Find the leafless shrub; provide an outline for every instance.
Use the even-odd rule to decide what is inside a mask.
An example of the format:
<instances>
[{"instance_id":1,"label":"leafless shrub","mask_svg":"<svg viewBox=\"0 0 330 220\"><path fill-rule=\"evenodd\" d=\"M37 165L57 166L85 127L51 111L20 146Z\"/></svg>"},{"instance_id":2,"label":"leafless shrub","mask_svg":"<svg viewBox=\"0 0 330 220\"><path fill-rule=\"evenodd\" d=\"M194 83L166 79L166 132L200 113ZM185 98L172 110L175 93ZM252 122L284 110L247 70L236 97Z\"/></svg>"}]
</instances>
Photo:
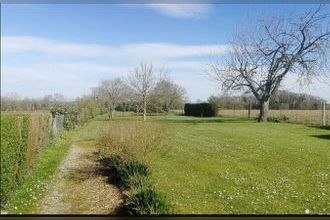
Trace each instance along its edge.
<instances>
[{"instance_id":1,"label":"leafless shrub","mask_svg":"<svg viewBox=\"0 0 330 220\"><path fill-rule=\"evenodd\" d=\"M146 161L151 152L155 150L160 147L165 134L165 129L164 125L157 124L153 123L134 122L118 121L119 122L114 122L100 131L98 136L97 143L101 156L115 155L126 161L136 159Z\"/></svg>"}]
</instances>

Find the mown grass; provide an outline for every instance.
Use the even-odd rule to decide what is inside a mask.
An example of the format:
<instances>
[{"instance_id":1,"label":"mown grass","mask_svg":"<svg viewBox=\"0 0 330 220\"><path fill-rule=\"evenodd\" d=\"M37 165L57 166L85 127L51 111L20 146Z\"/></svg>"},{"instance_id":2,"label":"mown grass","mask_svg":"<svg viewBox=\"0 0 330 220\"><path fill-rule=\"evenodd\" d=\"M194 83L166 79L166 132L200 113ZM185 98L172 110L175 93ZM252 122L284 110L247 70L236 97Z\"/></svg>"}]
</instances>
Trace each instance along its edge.
<instances>
[{"instance_id":1,"label":"mown grass","mask_svg":"<svg viewBox=\"0 0 330 220\"><path fill-rule=\"evenodd\" d=\"M254 120L231 118L202 118L179 116L153 116L146 119L149 121L167 124L170 133L165 140L162 148L153 153L150 163L151 175L151 180L158 191L165 195L173 207L176 214L305 214L325 214L330 212L329 204L330 200L329 179L328 175L330 168L329 129L286 123L258 123ZM128 121L141 120L141 117L127 116L113 119ZM102 115L98 120L99 125L111 123Z\"/></svg>"},{"instance_id":2,"label":"mown grass","mask_svg":"<svg viewBox=\"0 0 330 220\"><path fill-rule=\"evenodd\" d=\"M173 133L168 137L165 146L155 154L151 167L153 180L158 190L166 195L174 207L174 212L180 214L297 214L314 213L321 214L329 213L329 180L328 176L330 165L329 130L284 123L256 123L255 121L239 120L232 118L212 118L204 119L188 117L173 116L163 120L159 118L151 118L171 125Z\"/></svg>"}]
</instances>

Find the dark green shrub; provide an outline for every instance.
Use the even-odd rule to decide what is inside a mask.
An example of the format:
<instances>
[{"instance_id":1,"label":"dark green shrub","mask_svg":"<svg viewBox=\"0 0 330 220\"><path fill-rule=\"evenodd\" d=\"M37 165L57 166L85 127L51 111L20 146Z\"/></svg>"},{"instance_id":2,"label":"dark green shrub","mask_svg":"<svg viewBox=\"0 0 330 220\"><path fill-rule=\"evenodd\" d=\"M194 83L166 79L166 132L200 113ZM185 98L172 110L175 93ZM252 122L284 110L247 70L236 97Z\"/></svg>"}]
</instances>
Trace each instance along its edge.
<instances>
[{"instance_id":1,"label":"dark green shrub","mask_svg":"<svg viewBox=\"0 0 330 220\"><path fill-rule=\"evenodd\" d=\"M102 157L100 160L101 163L104 167L112 169L116 169L124 162L121 157L115 155L111 155L113 156Z\"/></svg>"},{"instance_id":2,"label":"dark green shrub","mask_svg":"<svg viewBox=\"0 0 330 220\"><path fill-rule=\"evenodd\" d=\"M141 188L137 189L133 189L124 195L126 196L125 208L128 213L128 214L135 215L153 215L170 214L170 207L168 203L166 202L165 198L155 191L155 189L149 186L148 186Z\"/></svg>"},{"instance_id":3,"label":"dark green shrub","mask_svg":"<svg viewBox=\"0 0 330 220\"><path fill-rule=\"evenodd\" d=\"M151 187L151 184L149 180L148 176L146 176L135 174L136 175L129 176L128 183L131 190L141 190L146 187Z\"/></svg>"},{"instance_id":4,"label":"dark green shrub","mask_svg":"<svg viewBox=\"0 0 330 220\"><path fill-rule=\"evenodd\" d=\"M184 107L184 109L185 115L189 116L204 117L210 117L217 116L217 110L214 106L209 103L198 103L194 104L186 103Z\"/></svg>"},{"instance_id":5,"label":"dark green shrub","mask_svg":"<svg viewBox=\"0 0 330 220\"><path fill-rule=\"evenodd\" d=\"M117 174L120 181L123 186L130 186L130 180L132 176L148 176L150 172L147 166L142 162L135 160L120 164L116 168Z\"/></svg>"}]
</instances>

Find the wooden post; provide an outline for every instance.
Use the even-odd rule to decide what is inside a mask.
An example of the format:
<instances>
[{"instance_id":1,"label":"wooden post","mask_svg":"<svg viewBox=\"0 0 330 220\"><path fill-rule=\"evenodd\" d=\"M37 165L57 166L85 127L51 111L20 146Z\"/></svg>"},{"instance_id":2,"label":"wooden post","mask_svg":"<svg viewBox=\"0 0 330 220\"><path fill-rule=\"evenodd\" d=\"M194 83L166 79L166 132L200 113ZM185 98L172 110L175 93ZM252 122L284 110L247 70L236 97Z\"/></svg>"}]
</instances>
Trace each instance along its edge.
<instances>
[{"instance_id":1,"label":"wooden post","mask_svg":"<svg viewBox=\"0 0 330 220\"><path fill-rule=\"evenodd\" d=\"M326 111L325 106L326 108L326 102L324 102L326 101L322 102L322 126L326 126Z\"/></svg>"},{"instance_id":2,"label":"wooden post","mask_svg":"<svg viewBox=\"0 0 330 220\"><path fill-rule=\"evenodd\" d=\"M251 110L252 106L251 105L251 101L249 101L248 112L248 119L250 119L251 114Z\"/></svg>"}]
</instances>

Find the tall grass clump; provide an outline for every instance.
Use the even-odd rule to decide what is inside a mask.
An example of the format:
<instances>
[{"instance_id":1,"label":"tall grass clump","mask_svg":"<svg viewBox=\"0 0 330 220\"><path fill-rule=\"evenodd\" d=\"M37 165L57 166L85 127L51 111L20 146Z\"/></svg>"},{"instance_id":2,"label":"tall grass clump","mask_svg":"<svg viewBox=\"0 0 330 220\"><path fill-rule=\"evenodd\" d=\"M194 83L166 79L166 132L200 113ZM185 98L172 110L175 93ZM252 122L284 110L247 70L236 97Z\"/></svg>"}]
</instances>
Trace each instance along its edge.
<instances>
[{"instance_id":1,"label":"tall grass clump","mask_svg":"<svg viewBox=\"0 0 330 220\"><path fill-rule=\"evenodd\" d=\"M116 167L118 179L122 185L126 186L135 185L131 183L134 183L134 178L132 177L146 177L148 176L150 172L149 169L145 163L139 161L133 160L134 161L129 161L125 163L118 164L117 169Z\"/></svg>"},{"instance_id":2,"label":"tall grass clump","mask_svg":"<svg viewBox=\"0 0 330 220\"><path fill-rule=\"evenodd\" d=\"M163 139L165 135L166 130L164 126L159 124L144 122L131 122L119 121L117 122L112 122L109 126L102 129L99 134L97 140L97 145L102 156L116 156L124 161L133 160L140 160L144 161L147 160L150 153L160 147Z\"/></svg>"},{"instance_id":3,"label":"tall grass clump","mask_svg":"<svg viewBox=\"0 0 330 220\"><path fill-rule=\"evenodd\" d=\"M161 214L167 214L170 212L170 208L165 198L156 191L149 180L150 170L147 165L147 162L152 151L154 151L159 147L160 147L166 131L162 125L142 122L125 122L119 121L117 122L113 122L107 127L100 131L97 141L97 143L103 166L104 165L112 171L111 173L114 177L115 182L118 183L123 192L125 201L124 206L125 211L129 214L136 215Z\"/></svg>"},{"instance_id":4,"label":"tall grass clump","mask_svg":"<svg viewBox=\"0 0 330 220\"><path fill-rule=\"evenodd\" d=\"M169 214L170 212L170 208L165 198L157 192L156 191L153 187L148 186L146 187L138 188L134 188L129 191L125 194L126 198L125 207L127 210L128 214L133 215L150 215Z\"/></svg>"}]
</instances>

